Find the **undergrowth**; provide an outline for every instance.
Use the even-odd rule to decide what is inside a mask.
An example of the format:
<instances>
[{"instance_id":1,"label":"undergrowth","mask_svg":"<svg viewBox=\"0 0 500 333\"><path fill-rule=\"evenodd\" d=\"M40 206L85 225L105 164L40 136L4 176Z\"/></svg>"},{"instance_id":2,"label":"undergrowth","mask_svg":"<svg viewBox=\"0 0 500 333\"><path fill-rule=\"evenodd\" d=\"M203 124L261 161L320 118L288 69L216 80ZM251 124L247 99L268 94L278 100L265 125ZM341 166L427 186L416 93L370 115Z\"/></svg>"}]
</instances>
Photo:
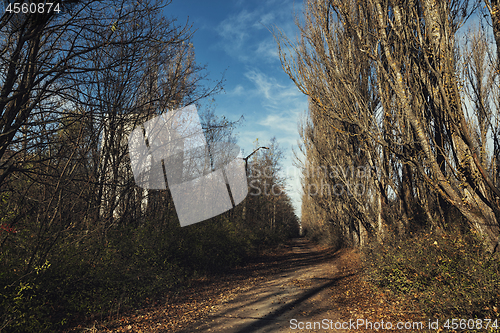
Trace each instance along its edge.
<instances>
[{"instance_id":1,"label":"undergrowth","mask_svg":"<svg viewBox=\"0 0 500 333\"><path fill-rule=\"evenodd\" d=\"M23 264L13 262L0 268L0 332L56 332L86 320L114 318L127 309L150 305L172 292L176 292L188 286L193 279L205 275L216 274L242 263L247 258L257 253L263 236L244 228L241 224L222 217L215 221L202 223L184 228L174 227L162 231L155 229L155 222L137 227L126 227L110 230L105 243L90 239L84 243L61 244L46 261L27 274L22 270ZM281 242L283 238L268 239L268 244Z\"/></svg>"},{"instance_id":2,"label":"undergrowth","mask_svg":"<svg viewBox=\"0 0 500 333\"><path fill-rule=\"evenodd\" d=\"M386 291L390 291L394 296L407 304L411 304L430 318L486 318L495 319L499 317L500 299L500 255L488 253L483 246L481 241L474 233L466 232L445 232L437 230L420 232L403 241L399 241L393 245L384 244L365 249L364 256L365 264L367 268L367 277L376 288Z\"/></svg>"}]
</instances>

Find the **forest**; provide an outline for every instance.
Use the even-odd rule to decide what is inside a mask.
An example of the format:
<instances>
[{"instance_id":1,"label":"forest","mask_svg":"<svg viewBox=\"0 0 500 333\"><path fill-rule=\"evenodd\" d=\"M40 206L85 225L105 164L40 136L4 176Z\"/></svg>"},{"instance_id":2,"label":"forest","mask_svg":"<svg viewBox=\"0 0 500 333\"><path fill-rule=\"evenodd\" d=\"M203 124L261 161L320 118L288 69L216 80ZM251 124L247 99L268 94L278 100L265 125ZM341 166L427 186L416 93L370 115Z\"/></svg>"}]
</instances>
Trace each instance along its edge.
<instances>
[{"instance_id":1,"label":"forest","mask_svg":"<svg viewBox=\"0 0 500 333\"><path fill-rule=\"evenodd\" d=\"M500 178L500 89L500 3L495 0L474 1L462 0L420 0L314 1L305 1L304 17L296 22L301 32L295 39L279 30L274 32L284 70L309 100L309 108L300 122L301 152L307 157L301 162L303 194L301 222L310 237L341 247L359 247L364 248L368 279L374 286L389 291L428 314L459 318L497 318L500 293L499 260Z\"/></svg>"},{"instance_id":2,"label":"forest","mask_svg":"<svg viewBox=\"0 0 500 333\"><path fill-rule=\"evenodd\" d=\"M209 274L216 274L237 265L263 248L298 234L298 219L285 191L276 196L250 195L234 209L204 222L181 228L169 190L145 190L135 185L130 166L127 138L133 128L153 117L187 105L197 104L207 144L235 142L242 120L233 122L215 112L208 102L222 89L222 78L218 83L208 80L205 68L196 63L192 38L194 32L189 22L184 25L164 16L163 11L170 1L57 1L59 11L39 13L4 11L0 20L0 279L0 332L48 332L57 331L83 319L103 316L139 306L159 295L171 293L189 283L190 279ZM254 188L274 187L284 189L286 180L279 173L282 154L278 142L273 140L247 160L248 176Z\"/></svg>"},{"instance_id":3,"label":"forest","mask_svg":"<svg viewBox=\"0 0 500 333\"><path fill-rule=\"evenodd\" d=\"M196 105L208 146L223 142L236 143L244 119L233 121L218 112L211 102L223 88L224 80L210 81L206 67L196 63L192 25L163 15L169 0L57 0L58 11L4 10L0 23L0 332L58 332L85 320L104 317L143 306L153 298L178 291L200 276L221 274L244 263L261 252L304 233L307 238L335 249L357 248L364 258L364 278L374 290L382 290L430 317L455 318L498 318L500 303L500 2L496 0L306 0L297 22L298 36L288 35L277 27L272 31L283 70L308 100L308 108L299 122L300 144L296 152L303 190L300 220L295 213L282 170L284 154L277 139L255 144L255 150L243 153L249 194L237 207L203 222L181 228L170 190L145 190L134 183L127 143L130 132L153 117L190 105Z\"/></svg>"}]
</instances>

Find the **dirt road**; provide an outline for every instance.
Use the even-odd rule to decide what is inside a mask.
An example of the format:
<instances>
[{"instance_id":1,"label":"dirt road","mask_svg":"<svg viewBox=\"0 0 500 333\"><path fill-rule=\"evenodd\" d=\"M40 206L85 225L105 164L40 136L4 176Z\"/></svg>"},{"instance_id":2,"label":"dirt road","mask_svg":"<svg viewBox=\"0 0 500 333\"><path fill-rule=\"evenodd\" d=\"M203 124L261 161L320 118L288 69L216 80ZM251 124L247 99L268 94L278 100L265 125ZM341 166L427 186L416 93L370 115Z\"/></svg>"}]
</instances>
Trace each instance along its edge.
<instances>
[{"instance_id":1,"label":"dirt road","mask_svg":"<svg viewBox=\"0 0 500 333\"><path fill-rule=\"evenodd\" d=\"M303 239L295 239L289 245L289 250L268 264L272 267L261 267L267 276L256 283L243 287L221 303L215 306L206 317L176 332L182 333L199 332L224 332L228 333L261 332L300 332L300 328L308 322L321 321L325 319L335 321L339 318L330 301L333 292L336 292L334 287L343 276L337 268L339 252L335 254L330 249L322 249ZM319 329L303 330L308 332L325 331Z\"/></svg>"},{"instance_id":2,"label":"dirt road","mask_svg":"<svg viewBox=\"0 0 500 333\"><path fill-rule=\"evenodd\" d=\"M360 295L369 295L368 291L362 292L359 285L351 286L349 283L357 280L359 256L351 249L344 249L336 252L330 248L317 246L305 239L294 239L279 249L275 249L248 262L241 267L226 273L193 281L191 286L161 300L157 300L149 307L113 314L109 317L79 325L67 332L113 333L118 332L156 333L170 332L181 333L204 332L239 333L250 332L336 332L335 329L299 329L310 323L330 320L334 323L339 320L342 313L349 315L349 304L357 304ZM355 293L351 289L361 291ZM357 295L353 301L353 293Z\"/></svg>"}]
</instances>

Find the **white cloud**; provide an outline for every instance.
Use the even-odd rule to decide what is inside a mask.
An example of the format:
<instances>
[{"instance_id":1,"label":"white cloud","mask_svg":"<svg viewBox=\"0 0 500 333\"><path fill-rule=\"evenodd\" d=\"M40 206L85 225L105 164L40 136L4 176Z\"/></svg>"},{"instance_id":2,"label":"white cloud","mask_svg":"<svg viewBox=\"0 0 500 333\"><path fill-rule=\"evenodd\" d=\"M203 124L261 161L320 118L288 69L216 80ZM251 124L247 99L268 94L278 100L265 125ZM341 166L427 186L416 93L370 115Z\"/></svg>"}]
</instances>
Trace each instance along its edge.
<instances>
[{"instance_id":1,"label":"white cloud","mask_svg":"<svg viewBox=\"0 0 500 333\"><path fill-rule=\"evenodd\" d=\"M257 6L252 6L252 10L243 9L226 17L216 28L217 33L222 37L222 41L218 44L226 53L244 63L255 63L263 61L279 61L275 42L271 32L275 27L279 27L284 33L290 33L289 37L293 36L292 31L296 31L294 26L293 17L295 9L293 0L268 0ZM239 7L249 7L247 4L243 3Z\"/></svg>"},{"instance_id":2,"label":"white cloud","mask_svg":"<svg viewBox=\"0 0 500 333\"><path fill-rule=\"evenodd\" d=\"M245 77L251 81L256 87L258 94L263 95L267 100L271 99L271 90L277 83L271 81L277 81L273 78L268 78L262 73L255 70L252 70L245 73Z\"/></svg>"},{"instance_id":3,"label":"white cloud","mask_svg":"<svg viewBox=\"0 0 500 333\"><path fill-rule=\"evenodd\" d=\"M276 20L276 15L272 12L271 12L261 15L259 21L254 24L254 27L258 29L262 29L266 27L267 25L274 24Z\"/></svg>"},{"instance_id":4,"label":"white cloud","mask_svg":"<svg viewBox=\"0 0 500 333\"><path fill-rule=\"evenodd\" d=\"M291 81L286 85L281 84L275 77L271 77L255 69L245 73L245 77L251 81L256 87L256 94L261 95L265 100L264 106L273 109L282 109L294 99L298 98L303 96L297 88Z\"/></svg>"},{"instance_id":5,"label":"white cloud","mask_svg":"<svg viewBox=\"0 0 500 333\"><path fill-rule=\"evenodd\" d=\"M275 41L273 38L269 38L260 42L256 50L256 53L266 61L279 61L279 58L277 46Z\"/></svg>"},{"instance_id":6,"label":"white cloud","mask_svg":"<svg viewBox=\"0 0 500 333\"><path fill-rule=\"evenodd\" d=\"M256 20L256 13L251 13L245 10L244 10L236 15L231 16L227 18L218 25L216 29L220 36L224 39L223 46L226 52L232 55L236 55L238 50L244 47L248 40L251 32L249 28Z\"/></svg>"},{"instance_id":7,"label":"white cloud","mask_svg":"<svg viewBox=\"0 0 500 333\"><path fill-rule=\"evenodd\" d=\"M298 116L292 111L286 112L286 111L279 114L268 114L266 118L259 121L258 123L263 126L271 127L276 130L276 129L287 133L293 133L293 134L297 133L297 120Z\"/></svg>"},{"instance_id":8,"label":"white cloud","mask_svg":"<svg viewBox=\"0 0 500 333\"><path fill-rule=\"evenodd\" d=\"M241 85L239 83L236 87L229 92L232 95L239 96L243 95L244 89L245 88Z\"/></svg>"}]
</instances>

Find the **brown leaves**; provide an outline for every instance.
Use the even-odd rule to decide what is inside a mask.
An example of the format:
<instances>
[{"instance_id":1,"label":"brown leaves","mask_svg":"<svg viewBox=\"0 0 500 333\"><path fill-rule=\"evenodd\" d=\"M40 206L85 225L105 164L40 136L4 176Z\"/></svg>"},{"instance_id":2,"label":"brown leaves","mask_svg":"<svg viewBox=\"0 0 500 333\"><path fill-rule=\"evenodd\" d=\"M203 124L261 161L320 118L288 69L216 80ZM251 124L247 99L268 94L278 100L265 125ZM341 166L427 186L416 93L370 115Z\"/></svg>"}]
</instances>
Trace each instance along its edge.
<instances>
[{"instance_id":1,"label":"brown leaves","mask_svg":"<svg viewBox=\"0 0 500 333\"><path fill-rule=\"evenodd\" d=\"M389 322L396 323L401 321L404 322L421 319L423 315L405 307L400 301L393 296L390 291L375 291L365 279L363 270L358 253L351 249L349 253L341 257L342 263L342 270L347 277L340 280L339 285L334 288L339 292L334 292L332 297L333 307L338 309L342 320L351 320L362 319L373 322ZM370 333L370 330L365 331Z\"/></svg>"},{"instance_id":2,"label":"brown leaves","mask_svg":"<svg viewBox=\"0 0 500 333\"><path fill-rule=\"evenodd\" d=\"M219 305L229 301L239 292L253 285L260 283L269 276L275 275L279 269L280 257L291 249L285 248L261 255L259 261L250 263L228 274L189 280L189 286L171 293L162 299L146 299L144 308L117 314L115 313L109 314L108 318L104 318L98 321L93 320L67 331L68 333L85 331L96 333L141 332L147 333L168 332L174 332L185 328L190 324L203 318L217 309ZM296 279L295 283L302 283Z\"/></svg>"}]
</instances>

